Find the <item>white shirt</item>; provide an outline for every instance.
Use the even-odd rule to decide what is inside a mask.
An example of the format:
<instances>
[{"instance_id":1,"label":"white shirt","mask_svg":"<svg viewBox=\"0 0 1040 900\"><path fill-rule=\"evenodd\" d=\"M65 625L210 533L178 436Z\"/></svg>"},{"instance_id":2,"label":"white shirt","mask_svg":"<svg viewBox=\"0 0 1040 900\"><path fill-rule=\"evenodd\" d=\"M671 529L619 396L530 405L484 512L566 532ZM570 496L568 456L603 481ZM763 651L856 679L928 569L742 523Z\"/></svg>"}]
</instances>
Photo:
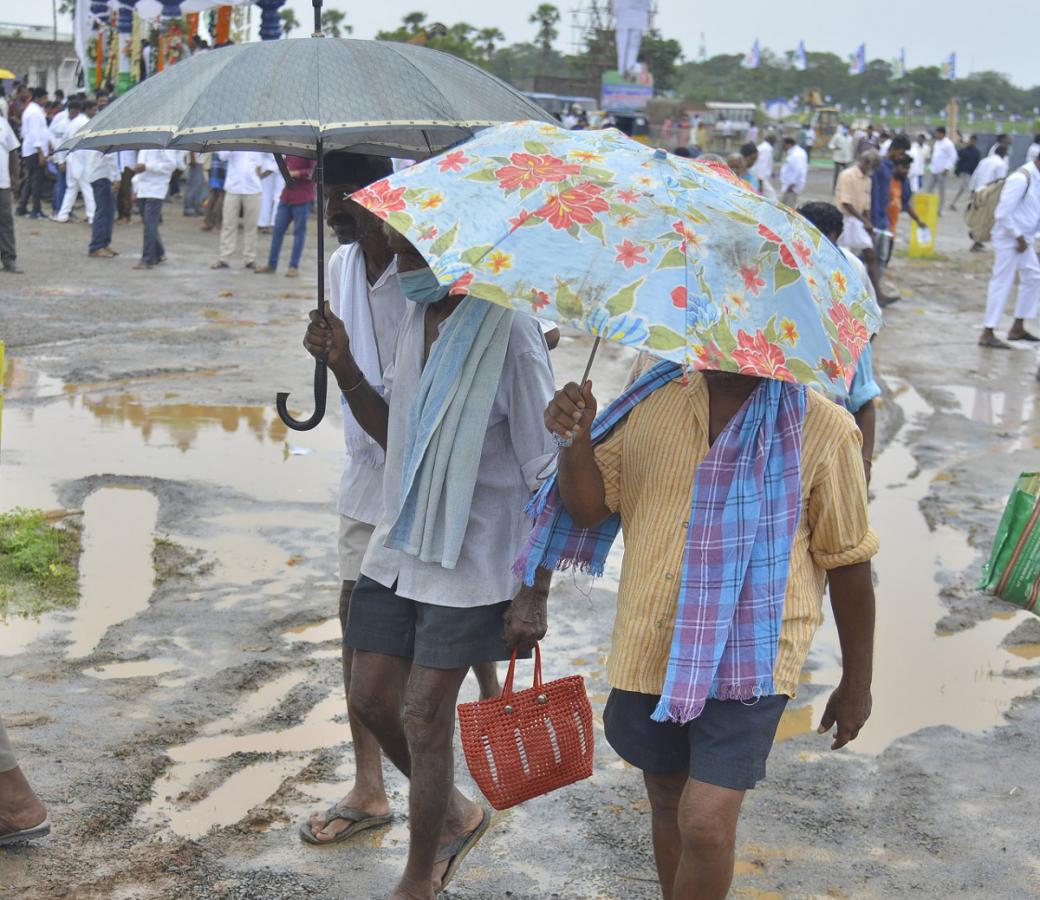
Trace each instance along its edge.
<instances>
[{"instance_id":1,"label":"white shirt","mask_svg":"<svg viewBox=\"0 0 1040 900\"><path fill-rule=\"evenodd\" d=\"M120 178L120 171L117 165L117 157L115 152L105 153L92 150L79 151L85 154L84 167L84 177L87 183L92 184L96 181L103 179L107 179L114 182Z\"/></svg>"},{"instance_id":2,"label":"white shirt","mask_svg":"<svg viewBox=\"0 0 1040 900\"><path fill-rule=\"evenodd\" d=\"M410 301L400 328L393 367L384 378L390 405L384 487L384 513L369 543L361 573L389 588L396 582L397 595L433 605L461 608L484 606L513 599L521 584L510 571L530 532L532 522L523 511L542 469L553 459L555 446L543 422L544 410L556 389L548 349L539 325L530 315L517 314L514 318L498 391L492 406L480 461L467 530L456 569L450 570L383 546L399 510L408 417L420 383L424 345L424 309Z\"/></svg>"},{"instance_id":3,"label":"white shirt","mask_svg":"<svg viewBox=\"0 0 1040 900\"><path fill-rule=\"evenodd\" d=\"M995 214L995 222L992 234L994 248L1001 246L1005 248L1014 244L1019 236L1025 237L1030 243L1034 242L1040 229L1040 172L1034 163L1017 170L1008 177L1004 184Z\"/></svg>"},{"instance_id":4,"label":"white shirt","mask_svg":"<svg viewBox=\"0 0 1040 900\"><path fill-rule=\"evenodd\" d=\"M262 190L262 180L258 171L268 173L276 171L277 166L271 154L252 151L219 151L218 157L227 163L227 172L224 189L229 194L260 194Z\"/></svg>"},{"instance_id":5,"label":"white shirt","mask_svg":"<svg viewBox=\"0 0 1040 900\"><path fill-rule=\"evenodd\" d=\"M86 151L65 151L55 154L55 161L61 163L72 164L75 171L70 176L81 170ZM68 139L78 133L85 125L89 124L90 119L82 112L66 123L64 130L64 139Z\"/></svg>"},{"instance_id":6,"label":"white shirt","mask_svg":"<svg viewBox=\"0 0 1040 900\"><path fill-rule=\"evenodd\" d=\"M952 170L956 165L958 156L956 148L952 140L948 136L934 142L930 170L933 174L941 174Z\"/></svg>"},{"instance_id":7,"label":"white shirt","mask_svg":"<svg viewBox=\"0 0 1040 900\"><path fill-rule=\"evenodd\" d=\"M928 156L928 149L925 144L918 142L912 143L909 151L909 155L912 159L912 163L908 173L910 177L919 176L923 176Z\"/></svg>"},{"instance_id":8,"label":"white shirt","mask_svg":"<svg viewBox=\"0 0 1040 900\"><path fill-rule=\"evenodd\" d=\"M769 142L764 140L757 146L758 154L758 158L753 168L753 173L763 180L770 180L773 174L773 156L774 152L773 145Z\"/></svg>"},{"instance_id":9,"label":"white shirt","mask_svg":"<svg viewBox=\"0 0 1040 900\"><path fill-rule=\"evenodd\" d=\"M971 177L970 184L970 190L974 192L979 190L994 182L1007 176L1008 166L1007 159L993 154L981 160Z\"/></svg>"},{"instance_id":10,"label":"white shirt","mask_svg":"<svg viewBox=\"0 0 1040 900\"><path fill-rule=\"evenodd\" d=\"M51 136L47 125L45 113L40 105L33 100L24 108L21 121L22 157L26 158L35 155L39 149L48 154L51 146Z\"/></svg>"},{"instance_id":11,"label":"white shirt","mask_svg":"<svg viewBox=\"0 0 1040 900\"><path fill-rule=\"evenodd\" d=\"M1027 151L1026 161L1027 163L1034 162L1040 155L1040 143L1032 143Z\"/></svg>"},{"instance_id":12,"label":"white shirt","mask_svg":"<svg viewBox=\"0 0 1040 900\"><path fill-rule=\"evenodd\" d=\"M5 117L0 117L0 189L11 189L9 153L19 147L19 142L13 130Z\"/></svg>"},{"instance_id":13,"label":"white shirt","mask_svg":"<svg viewBox=\"0 0 1040 900\"><path fill-rule=\"evenodd\" d=\"M837 131L832 137L828 144L828 148L832 151L832 158L835 163L847 165L853 161L853 141L851 136L847 132Z\"/></svg>"},{"instance_id":14,"label":"white shirt","mask_svg":"<svg viewBox=\"0 0 1040 900\"><path fill-rule=\"evenodd\" d=\"M49 128L52 139L52 144L55 148L64 140L69 122L69 112L67 107L62 109L52 117Z\"/></svg>"},{"instance_id":15,"label":"white shirt","mask_svg":"<svg viewBox=\"0 0 1040 900\"><path fill-rule=\"evenodd\" d=\"M880 146L879 151L880 155L884 158L888 153L891 146L892 140L889 138L882 142Z\"/></svg>"},{"instance_id":16,"label":"white shirt","mask_svg":"<svg viewBox=\"0 0 1040 900\"><path fill-rule=\"evenodd\" d=\"M138 152L137 163L146 167L144 172L138 173L133 178L134 189L138 199L165 199L169 186L170 178L177 164L176 152L168 150L156 150L142 150Z\"/></svg>"},{"instance_id":17,"label":"white shirt","mask_svg":"<svg viewBox=\"0 0 1040 900\"><path fill-rule=\"evenodd\" d=\"M116 152L117 162L117 166L120 172L128 168L133 169L137 163L137 151L131 150L121 150Z\"/></svg>"},{"instance_id":18,"label":"white shirt","mask_svg":"<svg viewBox=\"0 0 1040 900\"><path fill-rule=\"evenodd\" d=\"M792 189L797 193L804 192L808 170L808 158L804 149L796 145L788 151L780 171L780 182L782 190Z\"/></svg>"},{"instance_id":19,"label":"white shirt","mask_svg":"<svg viewBox=\"0 0 1040 900\"><path fill-rule=\"evenodd\" d=\"M350 279L344 274L344 265L351 249L351 245L342 245L333 253L328 265L330 289L330 306L336 316L343 319L349 306L356 302L368 303L371 314L381 373L385 374L392 364L400 323L405 314L408 302L400 287L397 275L397 262L395 258L374 285L370 285L367 297L358 298L350 295ZM380 521L383 509L383 465L373 466L362 460L354 458L347 450L344 461L337 504L339 514L374 526ZM341 405L344 409L344 415L348 414L346 398L341 395Z\"/></svg>"}]
</instances>

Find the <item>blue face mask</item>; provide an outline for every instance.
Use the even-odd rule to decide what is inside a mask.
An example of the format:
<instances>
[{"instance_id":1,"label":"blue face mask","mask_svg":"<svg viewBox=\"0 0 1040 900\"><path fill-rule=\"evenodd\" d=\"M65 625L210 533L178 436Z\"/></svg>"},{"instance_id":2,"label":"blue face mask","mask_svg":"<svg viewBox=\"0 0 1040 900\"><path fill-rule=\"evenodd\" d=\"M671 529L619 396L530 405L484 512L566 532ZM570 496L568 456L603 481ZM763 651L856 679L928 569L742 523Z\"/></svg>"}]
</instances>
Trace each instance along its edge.
<instances>
[{"instance_id":1,"label":"blue face mask","mask_svg":"<svg viewBox=\"0 0 1040 900\"><path fill-rule=\"evenodd\" d=\"M421 305L429 305L440 301L447 295L449 288L440 284L436 277L428 267L419 270L408 272L399 272L398 277L401 288L407 298L414 303Z\"/></svg>"}]
</instances>

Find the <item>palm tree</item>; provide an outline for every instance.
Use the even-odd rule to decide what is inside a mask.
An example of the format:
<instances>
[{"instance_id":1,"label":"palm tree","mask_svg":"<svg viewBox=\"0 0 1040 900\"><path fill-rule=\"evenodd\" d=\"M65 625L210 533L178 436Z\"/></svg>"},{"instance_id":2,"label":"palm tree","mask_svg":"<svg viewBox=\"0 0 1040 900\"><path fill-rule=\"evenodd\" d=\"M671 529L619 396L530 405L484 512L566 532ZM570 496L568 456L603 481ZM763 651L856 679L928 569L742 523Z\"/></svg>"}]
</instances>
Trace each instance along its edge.
<instances>
[{"instance_id":1,"label":"palm tree","mask_svg":"<svg viewBox=\"0 0 1040 900\"><path fill-rule=\"evenodd\" d=\"M293 9L289 8L282 8L279 13L282 23L282 29L284 37L289 37L292 30L300 26L300 24L295 15Z\"/></svg>"},{"instance_id":2,"label":"palm tree","mask_svg":"<svg viewBox=\"0 0 1040 900\"><path fill-rule=\"evenodd\" d=\"M559 23L561 16L557 7L548 3L541 3L529 18L529 22L538 25L537 41L545 54L552 50L552 45L559 33L555 26Z\"/></svg>"},{"instance_id":3,"label":"palm tree","mask_svg":"<svg viewBox=\"0 0 1040 900\"><path fill-rule=\"evenodd\" d=\"M346 17L346 12L335 9L325 9L321 15L321 21L322 31L331 37L336 38L341 37L344 31L348 34L353 32L352 26L343 22Z\"/></svg>"},{"instance_id":4,"label":"palm tree","mask_svg":"<svg viewBox=\"0 0 1040 900\"><path fill-rule=\"evenodd\" d=\"M505 40L505 36L501 30L494 27L481 29L476 36L476 41L481 47L486 57L489 61L493 58L496 47L496 42L500 42Z\"/></svg>"}]
</instances>

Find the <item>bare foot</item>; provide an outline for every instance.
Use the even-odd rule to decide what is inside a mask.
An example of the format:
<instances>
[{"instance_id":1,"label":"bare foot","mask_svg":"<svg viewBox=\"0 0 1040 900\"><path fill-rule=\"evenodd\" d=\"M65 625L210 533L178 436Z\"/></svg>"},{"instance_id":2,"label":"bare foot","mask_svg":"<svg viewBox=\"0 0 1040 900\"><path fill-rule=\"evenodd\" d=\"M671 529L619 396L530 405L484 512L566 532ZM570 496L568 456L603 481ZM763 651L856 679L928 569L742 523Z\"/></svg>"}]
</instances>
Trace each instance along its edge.
<instances>
[{"instance_id":1,"label":"bare foot","mask_svg":"<svg viewBox=\"0 0 1040 900\"><path fill-rule=\"evenodd\" d=\"M0 774L0 835L31 829L43 823L47 816L46 808L29 784L19 767Z\"/></svg>"},{"instance_id":2,"label":"bare foot","mask_svg":"<svg viewBox=\"0 0 1040 900\"><path fill-rule=\"evenodd\" d=\"M352 808L362 810L373 816L381 817L389 814L390 810L388 799L385 794L378 794L366 793L355 786L336 806L342 809ZM341 833L351 827L351 823L342 819L337 819L326 826L324 824L326 816L324 810L313 814L308 818L308 823L315 838L322 842L331 841Z\"/></svg>"}]
</instances>

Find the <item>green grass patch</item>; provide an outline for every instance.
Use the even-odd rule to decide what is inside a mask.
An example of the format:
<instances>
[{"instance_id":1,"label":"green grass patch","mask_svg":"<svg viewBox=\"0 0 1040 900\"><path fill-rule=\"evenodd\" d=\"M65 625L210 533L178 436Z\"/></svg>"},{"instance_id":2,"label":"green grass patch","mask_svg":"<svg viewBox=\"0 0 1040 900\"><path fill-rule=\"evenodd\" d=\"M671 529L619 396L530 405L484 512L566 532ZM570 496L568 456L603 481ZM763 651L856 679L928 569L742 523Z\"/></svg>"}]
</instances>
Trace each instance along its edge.
<instances>
[{"instance_id":1,"label":"green grass patch","mask_svg":"<svg viewBox=\"0 0 1040 900\"><path fill-rule=\"evenodd\" d=\"M61 528L50 524L40 510L17 508L0 516L0 623L11 617L34 617L51 610L75 606L79 598L78 581L78 562L81 551L81 529L73 523Z\"/></svg>"}]
</instances>

